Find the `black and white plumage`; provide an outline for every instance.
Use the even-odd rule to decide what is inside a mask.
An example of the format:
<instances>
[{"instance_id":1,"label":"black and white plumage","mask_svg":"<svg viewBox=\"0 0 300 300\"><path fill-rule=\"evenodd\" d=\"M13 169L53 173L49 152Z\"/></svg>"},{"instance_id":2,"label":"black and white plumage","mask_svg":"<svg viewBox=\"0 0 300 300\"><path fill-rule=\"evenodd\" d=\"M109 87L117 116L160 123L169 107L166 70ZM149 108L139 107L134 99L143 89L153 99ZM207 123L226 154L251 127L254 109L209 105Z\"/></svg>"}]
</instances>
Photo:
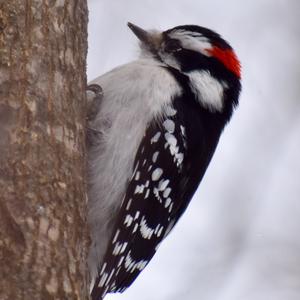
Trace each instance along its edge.
<instances>
[{"instance_id":1,"label":"black and white plumage","mask_svg":"<svg viewBox=\"0 0 300 300\"><path fill-rule=\"evenodd\" d=\"M111 71L94 80L92 84L99 84L103 90L103 97L97 114L89 123L92 132L88 146L88 181L89 211L88 220L91 231L92 243L88 260L91 277L91 296L93 300L103 299L106 293L123 291L131 284L152 258L162 240L171 230L187 207L205 172L215 150L224 127L231 117L234 108L238 103L240 88L240 65L231 47L216 33L208 29L193 25L179 26L164 32L145 31L129 22L130 27L140 40L142 53L141 58Z\"/></svg>"}]
</instances>

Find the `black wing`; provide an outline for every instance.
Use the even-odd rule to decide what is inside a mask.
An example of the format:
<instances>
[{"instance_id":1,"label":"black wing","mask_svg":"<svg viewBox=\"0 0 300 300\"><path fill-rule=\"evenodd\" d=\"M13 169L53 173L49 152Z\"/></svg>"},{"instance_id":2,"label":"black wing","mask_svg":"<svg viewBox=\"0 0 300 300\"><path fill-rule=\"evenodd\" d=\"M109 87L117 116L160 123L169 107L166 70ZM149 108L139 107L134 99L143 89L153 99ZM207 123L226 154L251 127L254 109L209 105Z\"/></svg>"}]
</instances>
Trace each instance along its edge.
<instances>
[{"instance_id":1,"label":"black wing","mask_svg":"<svg viewBox=\"0 0 300 300\"><path fill-rule=\"evenodd\" d=\"M91 294L93 300L99 300L110 292L121 292L128 287L145 267L154 255L160 242L176 223L186 208L203 176L217 144L221 130L210 126L210 114L203 110L193 107L194 102L181 98L175 100L172 107L166 107L166 116L150 124L143 138L136 155L132 177L129 182L119 214L118 221L111 240L102 266Z\"/></svg>"}]
</instances>

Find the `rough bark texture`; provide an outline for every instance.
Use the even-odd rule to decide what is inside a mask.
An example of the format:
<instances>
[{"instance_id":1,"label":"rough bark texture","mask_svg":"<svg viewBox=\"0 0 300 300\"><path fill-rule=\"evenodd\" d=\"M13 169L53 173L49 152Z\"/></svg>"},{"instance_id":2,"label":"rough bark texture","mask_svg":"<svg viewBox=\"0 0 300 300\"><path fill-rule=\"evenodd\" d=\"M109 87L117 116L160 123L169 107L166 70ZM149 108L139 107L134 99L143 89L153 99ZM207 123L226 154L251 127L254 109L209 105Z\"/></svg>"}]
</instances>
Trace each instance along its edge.
<instances>
[{"instance_id":1,"label":"rough bark texture","mask_svg":"<svg viewBox=\"0 0 300 300\"><path fill-rule=\"evenodd\" d=\"M86 197L84 183L84 148L85 104L87 33L87 13L86 0L0 0L0 296L0 300L71 299L87 299L85 255L87 251L88 241L85 218L86 214Z\"/></svg>"}]
</instances>

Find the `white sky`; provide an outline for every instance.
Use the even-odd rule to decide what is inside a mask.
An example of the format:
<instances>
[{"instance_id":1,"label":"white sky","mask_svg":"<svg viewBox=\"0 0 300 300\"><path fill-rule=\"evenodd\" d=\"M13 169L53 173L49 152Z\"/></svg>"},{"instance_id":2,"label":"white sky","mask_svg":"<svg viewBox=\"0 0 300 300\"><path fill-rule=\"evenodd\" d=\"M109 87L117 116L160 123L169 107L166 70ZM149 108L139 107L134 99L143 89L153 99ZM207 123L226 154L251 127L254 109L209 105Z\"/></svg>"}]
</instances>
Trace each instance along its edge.
<instances>
[{"instance_id":1,"label":"white sky","mask_svg":"<svg viewBox=\"0 0 300 300\"><path fill-rule=\"evenodd\" d=\"M232 44L241 60L243 68L243 89L239 107L222 137L217 151L202 183L186 213L174 230L162 245L153 260L130 288L122 295L107 296L106 300L248 300L300 300L300 161L299 157L300 139L300 0L225 0L176 0L170 1L158 0L89 0L90 20L89 32L88 76L90 80L116 66L136 58L138 54L136 39L125 24L130 21L144 28L168 29L177 25L195 24L214 29Z\"/></svg>"}]
</instances>

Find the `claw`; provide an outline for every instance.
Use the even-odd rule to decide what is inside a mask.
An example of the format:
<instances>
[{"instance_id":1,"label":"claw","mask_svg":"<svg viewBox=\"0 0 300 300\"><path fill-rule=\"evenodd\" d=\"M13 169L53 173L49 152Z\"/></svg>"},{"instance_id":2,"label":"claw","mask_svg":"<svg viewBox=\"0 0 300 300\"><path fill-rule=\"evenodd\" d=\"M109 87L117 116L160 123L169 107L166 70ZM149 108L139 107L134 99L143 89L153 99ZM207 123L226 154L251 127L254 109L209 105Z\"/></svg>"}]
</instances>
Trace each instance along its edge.
<instances>
[{"instance_id":1,"label":"claw","mask_svg":"<svg viewBox=\"0 0 300 300\"><path fill-rule=\"evenodd\" d=\"M91 84L87 86L86 90L92 91L93 92L97 95L101 95L99 94L103 95L103 91L100 85L96 84Z\"/></svg>"},{"instance_id":2,"label":"claw","mask_svg":"<svg viewBox=\"0 0 300 300\"><path fill-rule=\"evenodd\" d=\"M101 101L103 97L103 91L100 85L96 84L92 84L87 86L86 90L89 91L93 92L95 95L91 97L88 96L88 101L87 116L87 120L89 121L93 120L96 116L100 109Z\"/></svg>"},{"instance_id":3,"label":"claw","mask_svg":"<svg viewBox=\"0 0 300 300\"><path fill-rule=\"evenodd\" d=\"M86 91L90 91L94 94L88 93L87 94L87 101L88 99L87 108L87 115L86 117L87 121L86 142L88 147L98 143L100 136L101 138L101 133L98 129L94 128L95 125L93 124L96 117L100 109L101 104L103 96L103 91L100 85L96 84L91 84L86 87Z\"/></svg>"}]
</instances>

